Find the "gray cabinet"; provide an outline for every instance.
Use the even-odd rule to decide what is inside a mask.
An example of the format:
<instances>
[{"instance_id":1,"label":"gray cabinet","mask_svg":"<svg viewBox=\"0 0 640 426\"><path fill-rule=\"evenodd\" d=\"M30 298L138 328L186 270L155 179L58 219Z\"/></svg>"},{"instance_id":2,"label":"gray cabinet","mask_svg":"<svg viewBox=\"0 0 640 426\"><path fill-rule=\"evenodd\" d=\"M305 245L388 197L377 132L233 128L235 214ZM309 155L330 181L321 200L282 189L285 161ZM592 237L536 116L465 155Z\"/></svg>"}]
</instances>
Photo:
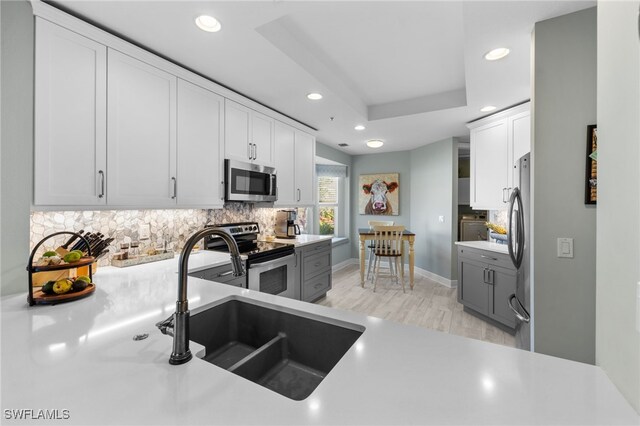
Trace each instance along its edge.
<instances>
[{"instance_id":1,"label":"gray cabinet","mask_svg":"<svg viewBox=\"0 0 640 426\"><path fill-rule=\"evenodd\" d=\"M515 292L517 277L517 273L508 256L508 255L485 250L474 249L458 245L458 301L468 308L511 328L515 328L515 316L508 306L508 297Z\"/></svg>"},{"instance_id":2,"label":"gray cabinet","mask_svg":"<svg viewBox=\"0 0 640 426\"><path fill-rule=\"evenodd\" d=\"M302 301L312 302L321 298L331 289L332 278L331 261L331 241L327 240L297 248L296 249L296 265L301 289L300 293Z\"/></svg>"}]
</instances>

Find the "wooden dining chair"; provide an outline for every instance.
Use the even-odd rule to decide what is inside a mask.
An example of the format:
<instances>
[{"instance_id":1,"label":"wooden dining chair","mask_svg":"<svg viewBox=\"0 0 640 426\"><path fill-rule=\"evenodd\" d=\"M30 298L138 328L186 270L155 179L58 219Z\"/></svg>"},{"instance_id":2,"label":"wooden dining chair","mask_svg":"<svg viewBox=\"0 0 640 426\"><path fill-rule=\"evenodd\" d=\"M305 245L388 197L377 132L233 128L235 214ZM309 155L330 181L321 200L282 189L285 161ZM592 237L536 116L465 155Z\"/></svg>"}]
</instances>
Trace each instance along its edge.
<instances>
[{"instance_id":1,"label":"wooden dining chair","mask_svg":"<svg viewBox=\"0 0 640 426\"><path fill-rule=\"evenodd\" d=\"M403 292L405 292L404 278L401 273L402 263L401 265L403 243L402 236L405 229L404 226L374 226L374 247L373 251L374 255L374 286L373 290L375 293L378 279L381 276L380 271L380 265L382 262L382 258L387 258L389 265L389 272L387 276L393 279L398 283L401 281Z\"/></svg>"},{"instance_id":2,"label":"wooden dining chair","mask_svg":"<svg viewBox=\"0 0 640 426\"><path fill-rule=\"evenodd\" d=\"M373 266L374 260L374 249L375 247L372 241L368 246L369 252L367 270L367 280L371 279L370 278L370 273ZM381 221L371 220L367 222L371 230L375 226L393 226L395 221Z\"/></svg>"}]
</instances>

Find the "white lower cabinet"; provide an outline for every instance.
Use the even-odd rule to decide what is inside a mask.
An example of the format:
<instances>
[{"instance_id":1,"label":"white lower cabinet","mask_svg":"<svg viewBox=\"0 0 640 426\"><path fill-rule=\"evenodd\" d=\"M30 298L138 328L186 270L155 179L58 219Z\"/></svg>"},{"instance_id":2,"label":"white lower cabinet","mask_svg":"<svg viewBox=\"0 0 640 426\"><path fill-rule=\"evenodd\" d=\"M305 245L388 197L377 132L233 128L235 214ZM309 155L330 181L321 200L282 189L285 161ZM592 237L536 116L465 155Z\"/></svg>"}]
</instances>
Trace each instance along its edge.
<instances>
[{"instance_id":1,"label":"white lower cabinet","mask_svg":"<svg viewBox=\"0 0 640 426\"><path fill-rule=\"evenodd\" d=\"M181 207L196 207L221 208L224 202L222 148L222 143L224 124L224 97L183 80L179 79L178 84L177 109L177 204Z\"/></svg>"},{"instance_id":2,"label":"white lower cabinet","mask_svg":"<svg viewBox=\"0 0 640 426\"><path fill-rule=\"evenodd\" d=\"M120 206L156 207L160 208L176 206L177 188L176 159L176 90L177 80L175 76L114 50L109 49L108 76L108 132L107 151L108 165L107 172L108 204Z\"/></svg>"},{"instance_id":3,"label":"white lower cabinet","mask_svg":"<svg viewBox=\"0 0 640 426\"><path fill-rule=\"evenodd\" d=\"M106 47L80 35L40 18L36 18L34 161L34 205L53 206L97 206L106 204L105 190L106 154L106 55Z\"/></svg>"},{"instance_id":4,"label":"white lower cabinet","mask_svg":"<svg viewBox=\"0 0 640 426\"><path fill-rule=\"evenodd\" d=\"M314 204L315 196L314 179L315 173L315 137L285 124L276 121L275 134L275 159L278 187L278 201L274 204L282 206L310 206Z\"/></svg>"}]
</instances>

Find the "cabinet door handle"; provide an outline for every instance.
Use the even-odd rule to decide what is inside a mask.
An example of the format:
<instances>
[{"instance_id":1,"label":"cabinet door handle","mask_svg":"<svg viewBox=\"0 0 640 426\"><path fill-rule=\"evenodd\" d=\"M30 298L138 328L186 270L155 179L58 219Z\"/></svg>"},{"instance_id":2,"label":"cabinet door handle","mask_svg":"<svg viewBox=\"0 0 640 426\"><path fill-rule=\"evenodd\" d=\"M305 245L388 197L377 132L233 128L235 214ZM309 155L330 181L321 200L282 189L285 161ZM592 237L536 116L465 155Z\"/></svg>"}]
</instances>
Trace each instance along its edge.
<instances>
[{"instance_id":1,"label":"cabinet door handle","mask_svg":"<svg viewBox=\"0 0 640 426\"><path fill-rule=\"evenodd\" d=\"M101 177L100 192L98 195L98 198L103 198L105 194L105 176L104 171L100 170L99 169L98 173L100 176Z\"/></svg>"},{"instance_id":2,"label":"cabinet door handle","mask_svg":"<svg viewBox=\"0 0 640 426\"><path fill-rule=\"evenodd\" d=\"M230 275L233 273L233 270L228 271L223 273L218 274L217 277L222 277Z\"/></svg>"},{"instance_id":3,"label":"cabinet door handle","mask_svg":"<svg viewBox=\"0 0 640 426\"><path fill-rule=\"evenodd\" d=\"M253 144L254 149L253 160L256 160L257 158L257 145L255 144Z\"/></svg>"},{"instance_id":4,"label":"cabinet door handle","mask_svg":"<svg viewBox=\"0 0 640 426\"><path fill-rule=\"evenodd\" d=\"M494 283L494 270L489 269L488 272L488 284L493 285Z\"/></svg>"},{"instance_id":5,"label":"cabinet door handle","mask_svg":"<svg viewBox=\"0 0 640 426\"><path fill-rule=\"evenodd\" d=\"M299 202L301 199L301 192L299 188L297 190L297 201Z\"/></svg>"},{"instance_id":6,"label":"cabinet door handle","mask_svg":"<svg viewBox=\"0 0 640 426\"><path fill-rule=\"evenodd\" d=\"M248 143L247 147L247 151L248 159L251 160L252 158L252 144L250 143Z\"/></svg>"},{"instance_id":7,"label":"cabinet door handle","mask_svg":"<svg viewBox=\"0 0 640 426\"><path fill-rule=\"evenodd\" d=\"M171 179L173 183L173 192L171 198L172 199L176 199L177 197L177 179L174 177L171 178Z\"/></svg>"},{"instance_id":8,"label":"cabinet door handle","mask_svg":"<svg viewBox=\"0 0 640 426\"><path fill-rule=\"evenodd\" d=\"M502 202L505 203L506 203L505 196L505 194L506 188L502 188Z\"/></svg>"},{"instance_id":9,"label":"cabinet door handle","mask_svg":"<svg viewBox=\"0 0 640 426\"><path fill-rule=\"evenodd\" d=\"M484 268L483 271L483 282L486 283L487 283L487 270L488 272L487 268Z\"/></svg>"},{"instance_id":10,"label":"cabinet door handle","mask_svg":"<svg viewBox=\"0 0 640 426\"><path fill-rule=\"evenodd\" d=\"M488 256L485 255L481 255L482 258L488 259L493 261L497 261L499 259L495 258Z\"/></svg>"}]
</instances>

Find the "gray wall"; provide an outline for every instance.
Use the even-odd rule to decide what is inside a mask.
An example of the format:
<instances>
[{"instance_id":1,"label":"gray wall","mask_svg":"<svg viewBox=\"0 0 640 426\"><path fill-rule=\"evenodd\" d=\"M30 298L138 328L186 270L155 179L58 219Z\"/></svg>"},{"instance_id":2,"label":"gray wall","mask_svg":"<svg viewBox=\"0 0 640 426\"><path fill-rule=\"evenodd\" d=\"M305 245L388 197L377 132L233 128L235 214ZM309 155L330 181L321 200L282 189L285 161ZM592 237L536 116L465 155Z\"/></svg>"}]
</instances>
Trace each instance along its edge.
<instances>
[{"instance_id":1,"label":"gray wall","mask_svg":"<svg viewBox=\"0 0 640 426\"><path fill-rule=\"evenodd\" d=\"M640 59L638 43L637 17L639 1L627 2L598 2L598 98L597 107L599 140L603 142L598 151L597 283L596 330L596 360L630 403L640 412L640 284L640 228L640 173L638 169L640 158L640 79Z\"/></svg>"},{"instance_id":2,"label":"gray wall","mask_svg":"<svg viewBox=\"0 0 640 426\"><path fill-rule=\"evenodd\" d=\"M351 248L351 257L359 258L358 235L358 228L368 227L368 220L391 220L410 229L411 221L410 207L411 191L411 153L407 151L376 154L358 155L352 157L351 180ZM361 191L359 187L359 176L363 174L384 173L399 173L399 216L360 215L358 209L358 198Z\"/></svg>"},{"instance_id":3,"label":"gray wall","mask_svg":"<svg viewBox=\"0 0 640 426\"><path fill-rule=\"evenodd\" d=\"M29 218L33 181L32 149L33 143L33 36L34 30L33 17L30 5L25 1L0 1L1 29L1 101L0 160L0 263L1 275L0 294L5 295L25 291L27 277L25 269L29 251Z\"/></svg>"},{"instance_id":4,"label":"gray wall","mask_svg":"<svg viewBox=\"0 0 640 426\"><path fill-rule=\"evenodd\" d=\"M416 266L451 280L457 280L457 264L455 247L451 242L456 239L457 219L457 139L449 138L411 151L411 178L410 199L411 229L419 236L416 240L415 247L415 261ZM444 216L444 223L439 222L439 216Z\"/></svg>"},{"instance_id":5,"label":"gray wall","mask_svg":"<svg viewBox=\"0 0 640 426\"><path fill-rule=\"evenodd\" d=\"M596 123L596 9L593 8L536 23L534 33L534 79L533 102L534 136L532 147L533 167L533 226L534 290L535 351L587 363L595 363L596 208L584 204L586 135L587 125ZM574 237L574 258L557 258L557 237Z\"/></svg>"},{"instance_id":6,"label":"gray wall","mask_svg":"<svg viewBox=\"0 0 640 426\"><path fill-rule=\"evenodd\" d=\"M322 143L316 141L316 156L320 157L341 163L346 165L351 166L352 162L352 156Z\"/></svg>"}]
</instances>

